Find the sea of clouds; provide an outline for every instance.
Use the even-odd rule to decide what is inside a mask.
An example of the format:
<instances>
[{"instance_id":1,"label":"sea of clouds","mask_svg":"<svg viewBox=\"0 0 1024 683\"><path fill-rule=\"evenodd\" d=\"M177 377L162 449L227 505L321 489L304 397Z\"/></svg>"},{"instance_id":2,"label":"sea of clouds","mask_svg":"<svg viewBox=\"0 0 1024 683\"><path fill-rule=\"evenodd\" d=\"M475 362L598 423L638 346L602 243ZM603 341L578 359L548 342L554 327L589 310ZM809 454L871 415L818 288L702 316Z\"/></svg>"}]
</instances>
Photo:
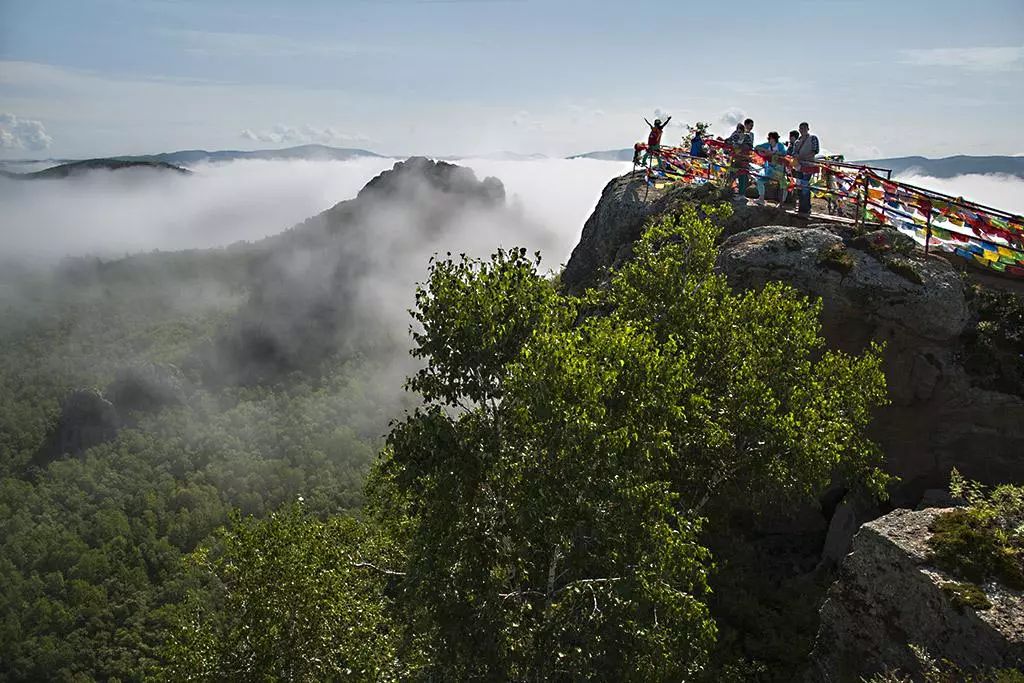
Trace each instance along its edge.
<instances>
[{"instance_id":1,"label":"sea of clouds","mask_svg":"<svg viewBox=\"0 0 1024 683\"><path fill-rule=\"evenodd\" d=\"M157 171L94 171L70 179L21 181L0 178L0 251L5 256L32 262L87 254L111 257L146 251L217 247L274 235L356 194L369 180L396 163L393 159L363 158L347 161L269 161L251 160L196 165L189 176ZM533 243L521 244L531 249L544 249L546 264L553 266L566 261L577 241L583 224L610 179L629 170L630 164L583 159L522 161L464 160L457 163L472 168L480 179L492 175L504 182L509 204L518 209L529 223L541 228L523 236ZM515 234L508 234L508 224L493 226L495 246L518 244ZM482 223L478 230L486 235L492 227Z\"/></svg>"},{"instance_id":2,"label":"sea of clouds","mask_svg":"<svg viewBox=\"0 0 1024 683\"><path fill-rule=\"evenodd\" d=\"M964 175L947 178L935 178L911 172L905 174L897 175L896 179L931 190L977 202L1012 213L1024 215L1024 178L1000 174L980 174Z\"/></svg>"},{"instance_id":3,"label":"sea of clouds","mask_svg":"<svg viewBox=\"0 0 1024 683\"><path fill-rule=\"evenodd\" d=\"M347 161L241 161L197 165L190 176L154 171L113 172L95 171L71 179L21 181L0 179L0 256L29 263L87 254L111 258L144 251L218 247L274 235L340 202L354 197L366 182L395 163L393 159L364 158ZM457 162L474 170L479 178L495 176L504 183L509 201L533 228L520 235L510 233L508 222L479 225L473 242L542 249L546 266L553 269L567 260L607 181L629 170L631 164L584 159L498 160L468 159ZM995 175L972 175L941 179L911 174L900 179L925 187L987 204L1012 212L1024 213L1024 178Z\"/></svg>"}]
</instances>

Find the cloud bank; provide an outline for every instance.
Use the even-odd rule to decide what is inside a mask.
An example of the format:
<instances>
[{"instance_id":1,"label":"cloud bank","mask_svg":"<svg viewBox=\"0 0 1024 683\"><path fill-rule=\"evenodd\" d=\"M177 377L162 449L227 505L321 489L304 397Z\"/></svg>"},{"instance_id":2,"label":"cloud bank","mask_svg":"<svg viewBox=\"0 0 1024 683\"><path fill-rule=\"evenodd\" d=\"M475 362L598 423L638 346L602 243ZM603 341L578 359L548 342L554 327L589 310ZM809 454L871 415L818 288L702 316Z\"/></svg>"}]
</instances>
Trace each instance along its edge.
<instances>
[{"instance_id":1,"label":"cloud bank","mask_svg":"<svg viewBox=\"0 0 1024 683\"><path fill-rule=\"evenodd\" d=\"M355 134L344 132L332 127L324 127L320 128L308 125L296 127L280 124L268 130L259 130L245 129L240 132L240 137L245 140L283 145L322 144L327 145L352 145L357 144L364 145L371 142L369 138L361 134Z\"/></svg>"},{"instance_id":2,"label":"cloud bank","mask_svg":"<svg viewBox=\"0 0 1024 683\"><path fill-rule=\"evenodd\" d=\"M958 196L968 200L980 203L1012 213L1024 215L1024 179L1014 176L998 174L977 174L956 176L951 178L936 178L911 172L895 176L898 180L956 197Z\"/></svg>"},{"instance_id":3,"label":"cloud bank","mask_svg":"<svg viewBox=\"0 0 1024 683\"><path fill-rule=\"evenodd\" d=\"M276 234L346 199L352 198L369 180L395 163L389 159L364 158L347 161L243 161L195 166L190 177L154 172L95 172L69 180L16 181L0 179L0 241L7 256L32 262L86 254L114 257L145 251L216 247ZM525 220L538 226L526 247L544 250L545 262L552 267L567 260L579 237L582 226L609 179L628 170L629 164L582 159L525 161L466 160L458 162L473 169L479 177L496 176L504 182L510 203L521 211ZM520 244L514 228L507 226L477 226L482 241L509 246Z\"/></svg>"},{"instance_id":4,"label":"cloud bank","mask_svg":"<svg viewBox=\"0 0 1024 683\"><path fill-rule=\"evenodd\" d=\"M53 142L53 138L48 135L43 124L37 120L22 119L10 113L0 113L0 149L40 151L49 148Z\"/></svg>"}]
</instances>

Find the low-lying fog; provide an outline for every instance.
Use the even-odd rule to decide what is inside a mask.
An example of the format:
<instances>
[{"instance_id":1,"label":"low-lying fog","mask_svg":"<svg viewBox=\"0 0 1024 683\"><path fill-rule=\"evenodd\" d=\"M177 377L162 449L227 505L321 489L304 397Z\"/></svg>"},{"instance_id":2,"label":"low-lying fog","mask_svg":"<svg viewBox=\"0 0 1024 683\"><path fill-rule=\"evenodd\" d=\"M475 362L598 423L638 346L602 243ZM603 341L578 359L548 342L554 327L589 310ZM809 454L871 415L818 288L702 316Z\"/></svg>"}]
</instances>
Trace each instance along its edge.
<instances>
[{"instance_id":1,"label":"low-lying fog","mask_svg":"<svg viewBox=\"0 0 1024 683\"><path fill-rule=\"evenodd\" d=\"M71 179L19 181L0 179L0 255L33 261L85 254L117 256L141 251L215 247L276 234L346 199L353 198L369 180L396 162L390 159L367 158L341 162L248 160L195 166L191 177L156 171L94 171ZM545 249L545 263L553 267L567 260L578 239L583 224L608 180L629 170L630 164L582 159L526 161L467 160L458 163L472 168L480 179L493 175L504 183L510 204L520 208L529 222L540 226L549 233L541 243L522 246ZM505 233L494 240L510 247L517 242Z\"/></svg>"},{"instance_id":2,"label":"low-lying fog","mask_svg":"<svg viewBox=\"0 0 1024 683\"><path fill-rule=\"evenodd\" d=\"M368 180L395 163L391 159L366 158L342 162L237 160L227 163L196 165L190 177L155 171L93 172L69 180L0 181L0 256L25 262L49 260L69 255L96 254L111 257L142 251L224 246L241 240L256 240L277 233L339 202L354 197ZM631 164L584 159L535 161L464 160L457 163L472 168L480 178L496 175L505 185L510 203L520 208L529 222L547 232L539 243L522 244L531 249L543 249L547 267L556 267L567 260L579 236L583 224L610 179L629 170ZM918 185L1024 214L1024 179L998 175L972 175L946 179L909 175L901 178ZM495 234L494 243L510 246L518 242L507 233ZM537 235L525 236L524 241L538 242Z\"/></svg>"}]
</instances>

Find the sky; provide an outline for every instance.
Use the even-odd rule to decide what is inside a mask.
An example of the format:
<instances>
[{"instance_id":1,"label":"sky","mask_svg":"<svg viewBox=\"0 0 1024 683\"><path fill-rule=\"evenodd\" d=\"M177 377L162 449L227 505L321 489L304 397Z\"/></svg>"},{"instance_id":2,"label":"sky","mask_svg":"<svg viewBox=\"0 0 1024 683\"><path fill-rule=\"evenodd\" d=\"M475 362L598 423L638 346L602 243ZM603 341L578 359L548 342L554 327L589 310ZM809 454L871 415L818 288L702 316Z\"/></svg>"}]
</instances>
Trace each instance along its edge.
<instances>
[{"instance_id":1,"label":"sky","mask_svg":"<svg viewBox=\"0 0 1024 683\"><path fill-rule=\"evenodd\" d=\"M909 155L1024 154L1024 129L1017 121L1024 106L1024 3L1020 0L891 0L698 3L559 0L113 0L0 0L0 158L77 158L194 149L259 149L314 143L363 148L389 155L477 155L503 151L560 156L629 146L647 135L643 117L673 115L665 142L679 141L685 122L706 121L723 134L738 117L753 116L759 138L770 130L787 131L807 119L826 150L856 159Z\"/></svg>"}]
</instances>

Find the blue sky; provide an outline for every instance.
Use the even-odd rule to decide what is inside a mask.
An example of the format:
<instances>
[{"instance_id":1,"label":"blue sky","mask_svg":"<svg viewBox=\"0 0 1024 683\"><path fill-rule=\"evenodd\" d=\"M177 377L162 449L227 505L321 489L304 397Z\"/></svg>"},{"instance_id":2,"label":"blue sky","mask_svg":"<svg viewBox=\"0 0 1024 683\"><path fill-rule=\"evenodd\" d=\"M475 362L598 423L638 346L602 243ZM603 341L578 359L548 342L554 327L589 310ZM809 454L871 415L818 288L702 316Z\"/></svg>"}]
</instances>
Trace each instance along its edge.
<instances>
[{"instance_id":1,"label":"blue sky","mask_svg":"<svg viewBox=\"0 0 1024 683\"><path fill-rule=\"evenodd\" d=\"M504 150L562 155L629 145L645 136L644 116L673 113L673 123L707 119L722 133L739 113L756 118L759 137L771 129L785 131L808 119L826 149L862 158L875 155L1024 154L1024 130L1017 121L1024 106L1024 1L980 0L970 3L930 0L691 3L680 0L646 3L569 0L342 0L286 3L261 0L0 0L0 158L75 157L154 152L186 148L267 148L312 142L368 148L385 154L470 154ZM669 141L678 140L682 128L669 131Z\"/></svg>"}]
</instances>

